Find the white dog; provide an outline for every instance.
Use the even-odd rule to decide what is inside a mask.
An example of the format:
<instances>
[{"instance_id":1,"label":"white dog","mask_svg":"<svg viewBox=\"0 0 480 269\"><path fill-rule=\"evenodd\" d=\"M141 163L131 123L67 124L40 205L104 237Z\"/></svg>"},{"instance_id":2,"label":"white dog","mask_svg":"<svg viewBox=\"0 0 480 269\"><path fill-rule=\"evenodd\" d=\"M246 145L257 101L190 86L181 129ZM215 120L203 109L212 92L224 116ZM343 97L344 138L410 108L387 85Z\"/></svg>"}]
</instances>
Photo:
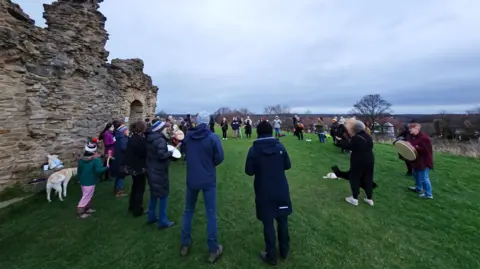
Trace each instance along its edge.
<instances>
[{"instance_id":1,"label":"white dog","mask_svg":"<svg viewBox=\"0 0 480 269\"><path fill-rule=\"evenodd\" d=\"M335 175L336 174L331 172L329 173L325 176L322 178L327 179L337 179L337 176Z\"/></svg>"},{"instance_id":2,"label":"white dog","mask_svg":"<svg viewBox=\"0 0 480 269\"><path fill-rule=\"evenodd\" d=\"M63 197L67 197L67 187L70 180L77 172L77 168L67 168L56 172L51 175L48 179L46 186L47 199L50 203L51 201L50 193L53 188L58 194L60 201L63 201L62 196L62 187L63 189Z\"/></svg>"}]
</instances>

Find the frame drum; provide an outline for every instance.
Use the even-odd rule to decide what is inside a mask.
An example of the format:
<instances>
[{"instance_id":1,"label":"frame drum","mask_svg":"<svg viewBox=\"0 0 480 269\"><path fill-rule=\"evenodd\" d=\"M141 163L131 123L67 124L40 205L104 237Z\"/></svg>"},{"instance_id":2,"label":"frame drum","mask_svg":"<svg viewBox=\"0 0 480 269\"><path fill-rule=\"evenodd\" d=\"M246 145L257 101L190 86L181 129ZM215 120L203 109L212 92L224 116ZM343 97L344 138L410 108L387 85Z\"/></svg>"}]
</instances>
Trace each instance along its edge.
<instances>
[{"instance_id":1,"label":"frame drum","mask_svg":"<svg viewBox=\"0 0 480 269\"><path fill-rule=\"evenodd\" d=\"M405 159L409 161L413 161L416 160L417 156L417 152L415 148L408 142L407 141L399 140L400 141L396 141L394 145L398 153Z\"/></svg>"},{"instance_id":2,"label":"frame drum","mask_svg":"<svg viewBox=\"0 0 480 269\"><path fill-rule=\"evenodd\" d=\"M172 157L176 159L177 159L181 158L181 154L180 151L173 146L169 145L167 145L168 150L173 152Z\"/></svg>"},{"instance_id":3,"label":"frame drum","mask_svg":"<svg viewBox=\"0 0 480 269\"><path fill-rule=\"evenodd\" d=\"M175 139L179 140L177 141L181 141L183 140L185 136L183 132L180 130L176 130L173 135Z\"/></svg>"}]
</instances>

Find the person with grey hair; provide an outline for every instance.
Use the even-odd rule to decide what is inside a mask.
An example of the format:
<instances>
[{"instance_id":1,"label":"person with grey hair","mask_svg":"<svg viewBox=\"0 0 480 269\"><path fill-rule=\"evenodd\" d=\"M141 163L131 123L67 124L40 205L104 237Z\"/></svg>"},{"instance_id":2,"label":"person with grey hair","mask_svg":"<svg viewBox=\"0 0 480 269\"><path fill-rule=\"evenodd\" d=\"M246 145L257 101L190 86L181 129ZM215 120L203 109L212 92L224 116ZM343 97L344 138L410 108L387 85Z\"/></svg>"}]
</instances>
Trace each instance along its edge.
<instances>
[{"instance_id":1,"label":"person with grey hair","mask_svg":"<svg viewBox=\"0 0 480 269\"><path fill-rule=\"evenodd\" d=\"M374 164L373 141L370 135L367 134L365 130L366 128L365 124L361 121L351 118L345 122L345 127L351 139L346 139L340 138L339 142L340 142L343 149L351 151L350 162L350 170L346 172L342 172L336 165L331 168L338 178L348 179L351 187L352 195L346 198L347 202L355 206L358 206L358 198L361 188L365 191L366 197L363 201L372 207L374 204L373 199L373 189L377 186L373 180L374 174Z\"/></svg>"}]
</instances>

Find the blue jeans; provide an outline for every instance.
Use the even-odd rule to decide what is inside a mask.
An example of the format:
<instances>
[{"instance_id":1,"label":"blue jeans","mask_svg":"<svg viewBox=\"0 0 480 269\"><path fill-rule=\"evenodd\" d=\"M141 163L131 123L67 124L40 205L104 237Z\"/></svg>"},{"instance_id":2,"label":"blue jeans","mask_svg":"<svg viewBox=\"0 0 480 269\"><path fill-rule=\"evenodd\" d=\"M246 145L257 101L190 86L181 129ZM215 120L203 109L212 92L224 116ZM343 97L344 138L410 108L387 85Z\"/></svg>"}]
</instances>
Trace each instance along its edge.
<instances>
[{"instance_id":1,"label":"blue jeans","mask_svg":"<svg viewBox=\"0 0 480 269\"><path fill-rule=\"evenodd\" d=\"M326 138L324 133L320 133L318 134L319 140L321 143L325 143L325 138Z\"/></svg>"},{"instance_id":2,"label":"blue jeans","mask_svg":"<svg viewBox=\"0 0 480 269\"><path fill-rule=\"evenodd\" d=\"M169 221L167 217L167 205L168 197L160 198L151 196L150 199L148 213L148 222L152 222L156 220L156 210L157 202L159 205L159 209L158 226L160 227L164 227L169 225Z\"/></svg>"},{"instance_id":3,"label":"blue jeans","mask_svg":"<svg viewBox=\"0 0 480 269\"><path fill-rule=\"evenodd\" d=\"M123 190L124 184L124 178L116 178L115 180L114 187L115 185L115 189L116 191Z\"/></svg>"},{"instance_id":4,"label":"blue jeans","mask_svg":"<svg viewBox=\"0 0 480 269\"><path fill-rule=\"evenodd\" d=\"M424 169L426 170L421 170L413 169L413 173L415 180L416 187L417 191L421 191L423 190L426 196L431 197L432 195L432 189L429 177L429 168Z\"/></svg>"},{"instance_id":5,"label":"blue jeans","mask_svg":"<svg viewBox=\"0 0 480 269\"><path fill-rule=\"evenodd\" d=\"M275 136L280 136L280 128L275 128Z\"/></svg>"},{"instance_id":6,"label":"blue jeans","mask_svg":"<svg viewBox=\"0 0 480 269\"><path fill-rule=\"evenodd\" d=\"M203 194L207 218L207 242L210 253L216 253L218 246L217 235L218 223L218 219L216 213L216 187L212 187L214 188L202 189ZM192 225L192 221L194 214L197 198L200 190L196 190L190 189L187 185L186 191L185 204L185 208L183 216L181 236L181 242L182 246L190 246L192 242L191 235Z\"/></svg>"}]
</instances>

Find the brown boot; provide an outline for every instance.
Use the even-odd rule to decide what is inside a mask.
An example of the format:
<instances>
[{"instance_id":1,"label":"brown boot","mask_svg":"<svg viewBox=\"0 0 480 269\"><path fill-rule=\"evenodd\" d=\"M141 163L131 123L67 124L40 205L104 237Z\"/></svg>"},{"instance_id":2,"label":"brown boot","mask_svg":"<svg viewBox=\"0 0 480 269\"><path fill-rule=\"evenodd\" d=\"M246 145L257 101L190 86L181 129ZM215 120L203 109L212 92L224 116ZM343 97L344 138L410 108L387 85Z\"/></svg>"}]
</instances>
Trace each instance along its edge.
<instances>
[{"instance_id":1,"label":"brown boot","mask_svg":"<svg viewBox=\"0 0 480 269\"><path fill-rule=\"evenodd\" d=\"M211 263L213 263L217 262L220 258L223 252L223 247L222 245L218 245L217 250L215 253L210 253L208 261Z\"/></svg>"}]
</instances>

